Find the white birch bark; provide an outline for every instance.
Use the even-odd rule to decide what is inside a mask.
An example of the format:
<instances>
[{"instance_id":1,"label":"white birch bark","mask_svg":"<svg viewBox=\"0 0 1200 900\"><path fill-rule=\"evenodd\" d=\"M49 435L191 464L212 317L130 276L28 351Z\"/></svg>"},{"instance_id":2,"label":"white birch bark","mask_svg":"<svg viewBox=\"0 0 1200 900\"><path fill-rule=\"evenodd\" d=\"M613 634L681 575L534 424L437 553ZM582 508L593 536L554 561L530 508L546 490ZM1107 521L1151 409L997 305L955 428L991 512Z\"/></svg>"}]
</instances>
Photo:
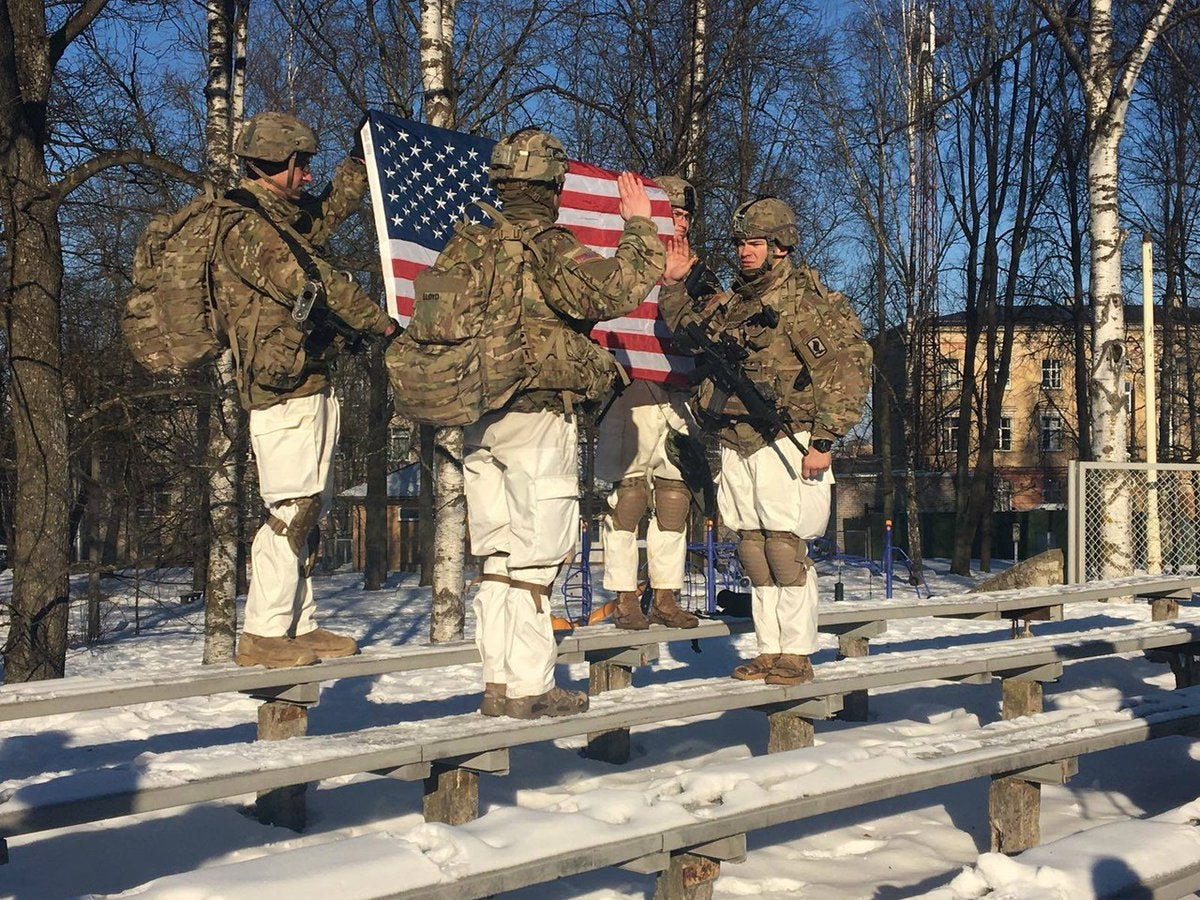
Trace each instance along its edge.
<instances>
[{"instance_id":1,"label":"white birch bark","mask_svg":"<svg viewBox=\"0 0 1200 900\"><path fill-rule=\"evenodd\" d=\"M1070 33L1063 10L1045 0L1034 0L1054 29L1055 34L1081 81L1088 126L1088 192L1090 212L1090 289L1095 321L1089 390L1092 455L1097 460L1128 462L1128 438L1123 386L1127 365L1121 267L1123 233L1120 224L1119 195L1119 153L1129 102L1148 55L1175 4L1175 0L1160 0L1123 65L1114 57L1112 0L1089 0L1089 17L1086 23L1086 55L1081 54ZM1132 528L1126 479L1113 477L1103 487L1103 496L1083 513L1104 515L1104 577L1131 574L1130 538Z\"/></svg>"},{"instance_id":2,"label":"white birch bark","mask_svg":"<svg viewBox=\"0 0 1200 900\"><path fill-rule=\"evenodd\" d=\"M693 23L691 39L691 62L689 74L689 95L687 99L687 116L683 170L684 178L695 180L698 166L703 156L703 143L705 130L704 111L704 97L707 81L706 61L708 44L707 26L708 10L707 0L693 0L692 11Z\"/></svg>"},{"instance_id":3,"label":"white birch bark","mask_svg":"<svg viewBox=\"0 0 1200 900\"><path fill-rule=\"evenodd\" d=\"M229 661L234 656L236 628L238 498L234 452L239 422L232 353L228 350L216 361L214 380L219 392L209 433L208 458L211 471L209 486L209 523L211 531L207 579L205 590L205 638L203 660L205 664ZM220 188L228 186L234 178L234 158L232 152L235 86L233 60L236 55L232 8L222 0L211 0L207 5L208 42L207 119L207 165L209 176ZM240 34L244 53L244 21Z\"/></svg>"},{"instance_id":4,"label":"white birch bark","mask_svg":"<svg viewBox=\"0 0 1200 900\"><path fill-rule=\"evenodd\" d=\"M434 463L434 496L435 510L430 638L433 643L456 640L463 636L465 619L464 577L464 544L466 529L466 511L462 472L463 438L460 428L443 428L437 430ZM423 102L427 122L438 127L454 127L452 71L454 0L420 0L420 66L424 91Z\"/></svg>"}]
</instances>

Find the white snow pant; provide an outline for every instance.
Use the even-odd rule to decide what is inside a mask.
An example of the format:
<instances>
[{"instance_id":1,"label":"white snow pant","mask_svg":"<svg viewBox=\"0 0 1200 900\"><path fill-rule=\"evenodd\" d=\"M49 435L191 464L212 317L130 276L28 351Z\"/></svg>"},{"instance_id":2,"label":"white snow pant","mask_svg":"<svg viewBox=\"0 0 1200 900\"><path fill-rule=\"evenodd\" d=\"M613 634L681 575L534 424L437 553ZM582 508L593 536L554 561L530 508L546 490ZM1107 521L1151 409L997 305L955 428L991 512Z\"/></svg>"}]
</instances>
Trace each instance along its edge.
<instances>
[{"instance_id":1,"label":"white snow pant","mask_svg":"<svg viewBox=\"0 0 1200 900\"><path fill-rule=\"evenodd\" d=\"M331 504L333 487L332 468L339 435L340 408L336 397L329 391L289 400L263 410L252 410L249 415L250 437L257 467L260 494L271 515L289 524L299 507L281 502L319 495L322 516ZM305 634L317 628L311 579L302 574L303 561L290 546L286 535L278 535L265 522L256 533L251 550L252 572L245 612L244 632L267 638Z\"/></svg>"},{"instance_id":2,"label":"white snow pant","mask_svg":"<svg viewBox=\"0 0 1200 900\"><path fill-rule=\"evenodd\" d=\"M832 472L828 470L820 479L808 480L801 477L801 454L787 439L780 439L745 458L726 446L722 448L717 497L721 517L727 527L741 531L753 530L790 532L806 540L823 535L830 515ZM817 648L817 582L815 570L809 568L804 585L783 587L776 585L752 587L752 613L760 654L811 654ZM804 431L795 436L806 445L810 435Z\"/></svg>"},{"instance_id":3,"label":"white snow pant","mask_svg":"<svg viewBox=\"0 0 1200 900\"><path fill-rule=\"evenodd\" d=\"M562 563L575 555L578 523L578 455L576 422L560 412L547 410L535 413L495 412L464 429L464 484L472 553L486 558L483 573L551 587ZM508 697L537 696L553 688L557 649L551 625L549 591L538 603L529 590L493 581L482 582L472 603L476 617L476 642L482 658L485 683L506 684Z\"/></svg>"},{"instance_id":4,"label":"white snow pant","mask_svg":"<svg viewBox=\"0 0 1200 900\"><path fill-rule=\"evenodd\" d=\"M640 379L632 382L613 403L600 424L597 443L596 476L615 485L625 479L644 478L653 504L653 478L683 481L682 475L666 454L667 442L672 430L690 434L698 430L686 402L686 393ZM650 583L654 588L682 590L688 533L662 530L652 514L647 529L646 547ZM638 559L637 532L615 528L612 514L604 517L602 528L604 555L604 587L611 591L633 591L638 587ZM609 507L615 509L618 496L616 488L608 497Z\"/></svg>"}]
</instances>

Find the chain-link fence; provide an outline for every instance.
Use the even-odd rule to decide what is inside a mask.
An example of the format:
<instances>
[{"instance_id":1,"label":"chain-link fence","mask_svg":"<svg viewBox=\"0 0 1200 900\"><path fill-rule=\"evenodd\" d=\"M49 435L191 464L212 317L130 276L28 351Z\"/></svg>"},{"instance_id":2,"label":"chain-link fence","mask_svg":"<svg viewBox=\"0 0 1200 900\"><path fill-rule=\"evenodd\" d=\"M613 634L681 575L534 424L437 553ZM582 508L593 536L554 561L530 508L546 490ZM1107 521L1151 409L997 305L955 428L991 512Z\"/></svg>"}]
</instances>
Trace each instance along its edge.
<instances>
[{"instance_id":1,"label":"chain-link fence","mask_svg":"<svg viewBox=\"0 0 1200 900\"><path fill-rule=\"evenodd\" d=\"M1069 472L1068 570L1073 582L1141 574L1188 574L1200 571L1200 464L1071 462Z\"/></svg>"}]
</instances>

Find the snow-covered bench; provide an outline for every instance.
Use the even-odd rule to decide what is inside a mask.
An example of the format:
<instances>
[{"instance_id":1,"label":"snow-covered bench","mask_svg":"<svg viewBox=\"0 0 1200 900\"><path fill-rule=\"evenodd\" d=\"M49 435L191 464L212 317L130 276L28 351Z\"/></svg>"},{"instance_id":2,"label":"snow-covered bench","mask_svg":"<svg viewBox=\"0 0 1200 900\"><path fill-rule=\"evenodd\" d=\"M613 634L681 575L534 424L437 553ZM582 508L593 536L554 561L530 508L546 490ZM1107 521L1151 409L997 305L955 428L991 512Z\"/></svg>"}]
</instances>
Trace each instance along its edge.
<instances>
[{"instance_id":1,"label":"snow-covered bench","mask_svg":"<svg viewBox=\"0 0 1200 900\"><path fill-rule=\"evenodd\" d=\"M1017 900L1034 896L1105 900L1136 897L1170 899L1192 895L1200 886L1200 800L1154 817L1119 820L1072 834L1011 857L994 852L981 855L975 866L966 869L946 887L923 895L924 900L953 900L965 897L985 897L989 900Z\"/></svg>"},{"instance_id":2,"label":"snow-covered bench","mask_svg":"<svg viewBox=\"0 0 1200 900\"><path fill-rule=\"evenodd\" d=\"M463 800L459 772L506 771L508 748L615 728L665 722L749 707L770 711L772 753L812 744L812 720L836 714L843 696L852 691L941 680L989 682L996 677L1003 679L1006 717L1041 712L1041 681L1058 678L1063 662L1170 647L1191 654L1200 640L1199 621L1174 621L1105 628L1067 636L1045 637L973 645L969 654L956 647L839 660L817 666L815 681L791 687L720 679L699 679L614 692L595 699L588 713L557 720L484 719L476 713L372 728L345 734L294 738L288 741L247 743L141 756L129 762L100 769L0 783L0 838L136 813L296 785L325 778L367 772L425 782L427 818L464 821L475 816L474 806L446 808ZM998 816L1009 816L1007 851L1025 849L1012 843L1028 839L1028 818L1036 820L1037 796L1022 788L1030 778L1001 779L993 793Z\"/></svg>"},{"instance_id":3,"label":"snow-covered bench","mask_svg":"<svg viewBox=\"0 0 1200 900\"><path fill-rule=\"evenodd\" d=\"M313 696L301 688L339 679L474 663L480 659L472 641L458 641L435 645L415 645L386 650L370 650L358 656L322 662L315 666L287 669L240 668L232 664L181 667L105 679L80 676L54 680L0 686L0 721L67 713L230 692L245 692L262 698ZM868 639L885 631L887 621L925 617L955 617L985 619L1060 618L1063 604L1132 595L1162 604L1190 595L1193 587L1200 587L1200 576L1136 576L1076 585L1030 588L929 598L894 598L889 600L821 602L819 620L821 631L840 634L843 656L865 656ZM559 660L564 663L589 662L629 665L651 656L659 643L729 636L751 629L749 620L703 620L697 629L672 629L656 626L645 632L621 631L608 624L581 628L559 637ZM1174 613L1166 611L1155 618L1168 618Z\"/></svg>"},{"instance_id":4,"label":"snow-covered bench","mask_svg":"<svg viewBox=\"0 0 1200 900\"><path fill-rule=\"evenodd\" d=\"M155 880L126 894L144 898L218 895L227 900L257 900L264 884L296 900L331 896L378 897L482 897L614 865L659 875L661 895L669 899L693 895L682 888L718 877L721 861L745 857L747 832L867 803L985 777L1060 780L1080 756L1165 736L1200 731L1200 688L1152 694L1117 709L1078 708L1034 715L963 731L908 738L850 753L838 745L707 765L634 791L625 783L578 792L548 808L502 807L460 827L427 823L404 833L381 832L274 853L248 861L212 866ZM1117 896L1180 896L1149 892L1158 885L1132 875ZM1189 861L1200 859L1200 843L1193 835L1173 835L1172 847L1187 847ZM1053 859L1052 845L1017 859ZM1151 837L1161 858L1166 835L1158 830Z\"/></svg>"}]
</instances>

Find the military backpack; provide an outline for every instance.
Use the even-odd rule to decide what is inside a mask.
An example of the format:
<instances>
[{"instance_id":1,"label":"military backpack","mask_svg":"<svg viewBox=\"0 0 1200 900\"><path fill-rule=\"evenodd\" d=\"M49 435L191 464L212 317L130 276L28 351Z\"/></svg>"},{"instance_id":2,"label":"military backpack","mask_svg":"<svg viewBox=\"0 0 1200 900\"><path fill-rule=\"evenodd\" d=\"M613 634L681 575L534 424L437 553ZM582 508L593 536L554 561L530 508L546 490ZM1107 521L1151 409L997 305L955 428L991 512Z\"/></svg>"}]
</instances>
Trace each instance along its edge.
<instances>
[{"instance_id":1,"label":"military backpack","mask_svg":"<svg viewBox=\"0 0 1200 900\"><path fill-rule=\"evenodd\" d=\"M460 225L455 238L434 264L415 278L413 315L406 331L389 346L386 361L399 413L419 423L453 427L473 423L489 411L501 408L528 383L539 361L529 349L525 312L530 279L539 290L543 263L533 241L541 231L556 226L522 226L508 222L497 210L478 204L494 218L495 226Z\"/></svg>"},{"instance_id":2,"label":"military backpack","mask_svg":"<svg viewBox=\"0 0 1200 900\"><path fill-rule=\"evenodd\" d=\"M132 286L120 324L133 357L153 374L178 373L213 359L227 346L224 322L213 297L212 270L223 213L229 210L245 210L244 206L215 195L211 185L177 212L153 217L137 245L133 259Z\"/></svg>"}]
</instances>

